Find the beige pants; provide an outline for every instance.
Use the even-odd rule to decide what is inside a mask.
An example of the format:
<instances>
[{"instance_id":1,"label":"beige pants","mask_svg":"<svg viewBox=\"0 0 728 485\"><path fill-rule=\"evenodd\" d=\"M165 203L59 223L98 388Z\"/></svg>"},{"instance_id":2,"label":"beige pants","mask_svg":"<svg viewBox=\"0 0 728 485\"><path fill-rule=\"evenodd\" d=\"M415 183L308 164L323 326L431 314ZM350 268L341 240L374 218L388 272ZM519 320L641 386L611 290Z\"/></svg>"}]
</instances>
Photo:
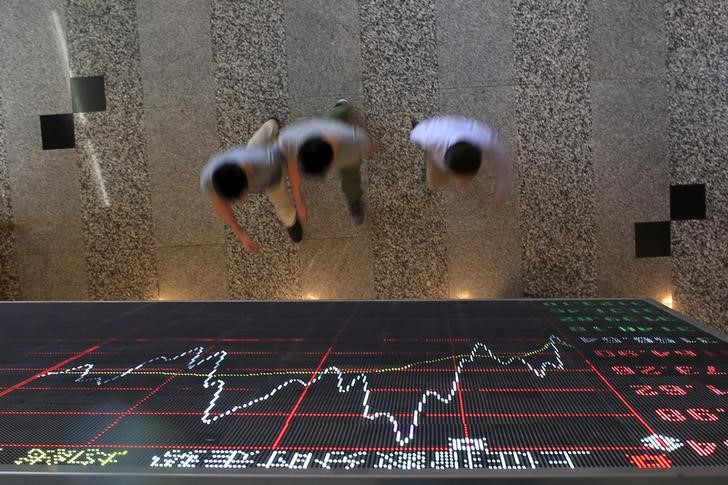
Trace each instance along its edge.
<instances>
[{"instance_id":1,"label":"beige pants","mask_svg":"<svg viewBox=\"0 0 728 485\"><path fill-rule=\"evenodd\" d=\"M292 200L288 192L286 181L287 181L287 171L283 169L280 181L276 185L266 189L265 193L272 204L278 217L285 227L291 227L295 223L296 217L296 211ZM277 123L273 120L269 120L260 127L248 141L248 146L265 146L274 142L278 134L278 130Z\"/></svg>"},{"instance_id":2,"label":"beige pants","mask_svg":"<svg viewBox=\"0 0 728 485\"><path fill-rule=\"evenodd\" d=\"M444 172L436 165L432 162L428 153L426 153L425 158L426 158L427 172L427 180L431 188L436 190L441 188L445 186L449 183L450 179L450 174Z\"/></svg>"}]
</instances>

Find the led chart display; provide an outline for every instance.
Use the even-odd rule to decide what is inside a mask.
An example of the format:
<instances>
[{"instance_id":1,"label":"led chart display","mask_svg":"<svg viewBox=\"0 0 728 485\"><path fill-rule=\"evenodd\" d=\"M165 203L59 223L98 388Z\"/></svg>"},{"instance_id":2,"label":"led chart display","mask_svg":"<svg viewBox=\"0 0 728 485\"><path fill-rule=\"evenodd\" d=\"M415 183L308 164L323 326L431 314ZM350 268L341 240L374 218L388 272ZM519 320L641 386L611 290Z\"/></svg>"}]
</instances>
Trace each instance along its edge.
<instances>
[{"instance_id":1,"label":"led chart display","mask_svg":"<svg viewBox=\"0 0 728 485\"><path fill-rule=\"evenodd\" d=\"M728 346L726 342L645 300L528 301L226 303L214 302L0 304L0 466L4 470L72 466L96 470L216 471L230 469L243 473L280 469L302 474L333 469L350 473L420 470L497 471L607 469L724 469L728 463Z\"/></svg>"}]
</instances>

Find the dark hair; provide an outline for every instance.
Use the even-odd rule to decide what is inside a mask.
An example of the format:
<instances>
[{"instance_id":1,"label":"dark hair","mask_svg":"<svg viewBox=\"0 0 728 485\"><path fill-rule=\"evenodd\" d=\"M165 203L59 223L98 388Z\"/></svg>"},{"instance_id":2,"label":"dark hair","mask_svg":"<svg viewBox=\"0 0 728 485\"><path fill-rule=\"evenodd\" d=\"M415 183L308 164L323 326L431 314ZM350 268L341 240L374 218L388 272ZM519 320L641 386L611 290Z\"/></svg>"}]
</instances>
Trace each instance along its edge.
<instances>
[{"instance_id":1,"label":"dark hair","mask_svg":"<svg viewBox=\"0 0 728 485\"><path fill-rule=\"evenodd\" d=\"M333 149L331 145L319 137L309 139L302 144L298 152L298 156L303 172L310 175L315 175L324 176L332 161L333 157Z\"/></svg>"},{"instance_id":2,"label":"dark hair","mask_svg":"<svg viewBox=\"0 0 728 485\"><path fill-rule=\"evenodd\" d=\"M213 187L217 194L227 200L234 200L240 197L247 188L248 184L247 176L241 167L233 161L229 161L222 164L213 171L212 178Z\"/></svg>"},{"instance_id":3,"label":"dark hair","mask_svg":"<svg viewBox=\"0 0 728 485\"><path fill-rule=\"evenodd\" d=\"M453 172L459 175L475 175L479 169L481 164L481 150L476 146L466 142L457 142L448 148L445 154L445 163Z\"/></svg>"}]
</instances>

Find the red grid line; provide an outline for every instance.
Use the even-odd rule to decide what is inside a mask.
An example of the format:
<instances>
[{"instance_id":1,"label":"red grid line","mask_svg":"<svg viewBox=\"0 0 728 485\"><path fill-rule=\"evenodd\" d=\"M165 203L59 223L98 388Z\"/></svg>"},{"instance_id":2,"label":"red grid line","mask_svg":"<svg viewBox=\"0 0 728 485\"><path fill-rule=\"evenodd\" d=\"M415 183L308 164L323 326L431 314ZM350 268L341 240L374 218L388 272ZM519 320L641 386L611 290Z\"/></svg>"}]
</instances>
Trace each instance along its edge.
<instances>
[{"instance_id":1,"label":"red grid line","mask_svg":"<svg viewBox=\"0 0 728 485\"><path fill-rule=\"evenodd\" d=\"M23 371L31 371L40 369L44 369L41 367L0 367L0 372L6 371L10 372ZM123 372L129 369L126 367L108 367L94 366L94 371L101 372L101 371L116 372ZM152 369L155 371L162 371L175 372L180 370L177 368L153 367Z\"/></svg>"},{"instance_id":2,"label":"red grid line","mask_svg":"<svg viewBox=\"0 0 728 485\"><path fill-rule=\"evenodd\" d=\"M24 387L19 391L79 391L84 392L107 391L151 391L155 389L154 387L105 387L99 386L88 388L90 387L37 387ZM255 388L226 386L225 391L253 391L257 389ZM178 387L177 390L184 391L198 390L198 388L186 387ZM5 388L0 388L1 390Z\"/></svg>"},{"instance_id":3,"label":"red grid line","mask_svg":"<svg viewBox=\"0 0 728 485\"><path fill-rule=\"evenodd\" d=\"M469 440L469 433L465 411L463 397L459 380L455 384L458 397L460 418L463 429L464 437ZM457 360L453 342L452 341L452 326L449 316L448 319L448 330L449 338L451 339L450 344L453 368L456 377L459 376L458 371Z\"/></svg>"},{"instance_id":4,"label":"red grid line","mask_svg":"<svg viewBox=\"0 0 728 485\"><path fill-rule=\"evenodd\" d=\"M4 390L0 392L0 398L1 398L39 378L43 375L62 367L69 363L78 359L85 355L94 351L100 347L99 345L95 345L64 360L52 366L47 368L36 374Z\"/></svg>"},{"instance_id":5,"label":"red grid line","mask_svg":"<svg viewBox=\"0 0 728 485\"><path fill-rule=\"evenodd\" d=\"M40 355L57 356L73 354L75 353L72 351L38 351L34 352L28 352L24 355ZM129 352L111 351L93 351L95 352L90 352L86 355L116 355L128 353Z\"/></svg>"},{"instance_id":6,"label":"red grid line","mask_svg":"<svg viewBox=\"0 0 728 485\"><path fill-rule=\"evenodd\" d=\"M79 386L77 387L24 387L21 391L79 391L84 392L107 391L150 391L154 390L154 387L105 387L99 386L91 387L83 387Z\"/></svg>"},{"instance_id":7,"label":"red grid line","mask_svg":"<svg viewBox=\"0 0 728 485\"><path fill-rule=\"evenodd\" d=\"M480 393L484 392L505 393L586 393L611 392L607 389L585 388L461 388L461 392L471 392ZM407 393L422 393L424 389L418 388L370 388L370 392L384 392ZM439 392L447 392L449 389L430 389Z\"/></svg>"},{"instance_id":8,"label":"red grid line","mask_svg":"<svg viewBox=\"0 0 728 485\"><path fill-rule=\"evenodd\" d=\"M474 368L470 367L462 369L461 373L482 373L486 372L491 373L503 373L522 372L531 373L531 369L523 368ZM441 373L451 373L452 369L436 368L410 368L408 369L397 369L397 372L430 373L438 372ZM549 373L560 372L575 372L590 373L592 369L585 368L557 369L549 369ZM347 369L341 368L342 372L348 372L352 373L357 372L370 372L372 373L380 371L382 369Z\"/></svg>"},{"instance_id":9,"label":"red grid line","mask_svg":"<svg viewBox=\"0 0 728 485\"><path fill-rule=\"evenodd\" d=\"M313 381L332 351L333 345L328 348L328 349L309 379L308 383L304 388L295 404L288 415L286 420L273 443L272 447L276 448L285 434L289 426L294 415L295 414L308 391Z\"/></svg>"},{"instance_id":10,"label":"red grid line","mask_svg":"<svg viewBox=\"0 0 728 485\"><path fill-rule=\"evenodd\" d=\"M434 351L406 352L402 351L360 352L351 351L353 352L332 352L331 357L345 357L410 356L434 357L443 356L443 351ZM279 351L226 351L229 356L277 356L302 355L317 356L322 353L319 351L289 351L281 350ZM88 354L93 356L118 355L149 354L150 350L131 350L122 352L116 351L110 351L106 352L102 351L92 352ZM59 352L29 352L25 355L61 356L74 354L74 352L57 351ZM493 352L494 355L506 357L523 355L519 352L504 352ZM567 354L576 354L575 352L566 350L561 350L562 355ZM12 369L10 368L0 368L1 369Z\"/></svg>"},{"instance_id":11,"label":"red grid line","mask_svg":"<svg viewBox=\"0 0 728 485\"><path fill-rule=\"evenodd\" d=\"M424 351L416 352L412 351L408 352L400 351L383 351L379 352L333 352L331 356L381 356L404 355L415 355L436 357L442 355L443 351ZM499 356L521 356L523 352L505 352L507 351L497 352L493 351L492 354ZM307 352L282 352L280 353L300 354L304 354ZM568 353L574 353L566 350L561 350L561 354Z\"/></svg>"},{"instance_id":12,"label":"red grid line","mask_svg":"<svg viewBox=\"0 0 728 485\"><path fill-rule=\"evenodd\" d=\"M292 409L276 438L272 444L272 448L276 449L286 432L290 424L293 417L308 391L315 377L331 353L340 336L343 332L359 305L356 305L334 337L330 342L329 346L325 354L320 361L303 390L299 398Z\"/></svg>"},{"instance_id":13,"label":"red grid line","mask_svg":"<svg viewBox=\"0 0 728 485\"><path fill-rule=\"evenodd\" d=\"M488 392L501 393L589 393L612 392L607 389L585 388L461 388L461 392L476 393ZM79 391L84 392L107 391L152 391L155 387L103 387L99 386L90 388L88 387L33 387L24 387L19 391ZM425 391L421 388L369 388L370 392L413 393L421 393ZM226 391L239 391L244 392L257 390L257 388L251 387L243 387L225 386ZM198 388L186 387L179 387L178 390L185 391L195 390ZM439 392L446 392L450 389L430 389Z\"/></svg>"},{"instance_id":14,"label":"red grid line","mask_svg":"<svg viewBox=\"0 0 728 485\"><path fill-rule=\"evenodd\" d=\"M227 367L224 373L284 372L298 372L305 373L310 372L310 368L291 368L269 367ZM532 372L528 369L494 367L478 368L469 367L462 370L461 372L477 373L484 372ZM451 373L451 369L443 368L438 368L416 367L418 368L397 369L397 372L425 372L430 373L434 372ZM352 368L340 367L341 371L345 373L372 373L381 371L381 368ZM94 371L99 372L124 372L129 369L126 367L94 367ZM550 369L549 372L591 372L591 368L571 368L569 369ZM184 375L179 368L159 367L148 367L149 371L164 372L179 372ZM34 371L45 368L40 367L28 368L0 368L0 374L4 371L12 372L25 371ZM41 374L46 373L45 369Z\"/></svg>"},{"instance_id":15,"label":"red grid line","mask_svg":"<svg viewBox=\"0 0 728 485\"><path fill-rule=\"evenodd\" d=\"M658 435L655 431L637 412L626 400L622 395L602 374L581 352L577 350L578 352L587 363L599 377L610 389L621 402L648 431L653 435ZM666 447L664 443L661 444ZM661 438L659 441L662 442Z\"/></svg>"},{"instance_id":16,"label":"red grid line","mask_svg":"<svg viewBox=\"0 0 728 485\"><path fill-rule=\"evenodd\" d=\"M99 433L86 443L87 446L92 444L117 424L125 417L131 413L135 409L145 402L175 378L176 376L172 375L161 384L139 401L133 406L123 413L118 416L116 420L115 420Z\"/></svg>"},{"instance_id":17,"label":"red grid line","mask_svg":"<svg viewBox=\"0 0 728 485\"><path fill-rule=\"evenodd\" d=\"M279 338L248 338L186 337L144 338L128 338L121 340L121 335L109 339L109 341L164 343L171 341L192 342L205 342L222 343L247 342L258 343L262 342L283 343L294 342L298 343L311 342L329 342L329 339L322 339L295 337ZM10 338L2 340L6 342L30 342L44 345L49 343L70 342L89 342L98 341L100 337L89 337L85 338L57 338L51 339L23 338ZM485 339L491 342L497 341L502 342L539 342L543 339L526 337L507 337L483 335L458 339L457 342L474 342ZM383 339L357 339L357 342L373 342L377 343L408 342L449 343L448 338L421 339L405 338L387 338ZM132 329L122 333L131 333Z\"/></svg>"},{"instance_id":18,"label":"red grid line","mask_svg":"<svg viewBox=\"0 0 728 485\"><path fill-rule=\"evenodd\" d=\"M658 441L663 447L667 447L663 441L651 426L629 403L615 387L604 376L581 351L581 350L574 346L574 349L596 375L600 378L618 399L651 435L658 436ZM553 322L550 314L548 314L546 319L550 326L556 330L561 335L564 340L568 341L568 338L558 326Z\"/></svg>"},{"instance_id":19,"label":"red grid line","mask_svg":"<svg viewBox=\"0 0 728 485\"><path fill-rule=\"evenodd\" d=\"M74 416L93 415L105 416L112 415L117 415L120 419L125 416L139 415L160 416L204 416L203 412L181 411L128 411L121 413L117 411L14 411L2 410L0 415L25 415L29 416L40 415ZM569 418L573 417L582 418L590 418L594 417L605 418L635 418L631 413L466 413L465 417L488 418ZM362 413L312 413L302 412L295 415L299 417L326 418L362 418ZM246 417L280 417L289 416L291 412L254 412L236 412L228 414L229 416ZM422 412L421 417L443 417L448 418L461 417L461 413ZM411 413L390 413L396 417L411 417ZM223 416L222 412L209 414Z\"/></svg>"}]
</instances>

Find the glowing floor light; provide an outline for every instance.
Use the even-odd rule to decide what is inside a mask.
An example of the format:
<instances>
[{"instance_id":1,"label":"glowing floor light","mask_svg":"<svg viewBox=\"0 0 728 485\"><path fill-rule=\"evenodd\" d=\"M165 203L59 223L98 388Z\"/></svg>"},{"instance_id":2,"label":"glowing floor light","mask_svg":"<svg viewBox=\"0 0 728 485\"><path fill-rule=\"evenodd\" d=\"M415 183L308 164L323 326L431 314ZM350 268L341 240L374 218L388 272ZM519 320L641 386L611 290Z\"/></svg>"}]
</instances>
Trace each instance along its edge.
<instances>
[{"instance_id":1,"label":"glowing floor light","mask_svg":"<svg viewBox=\"0 0 728 485\"><path fill-rule=\"evenodd\" d=\"M673 301L671 293L670 295L665 296L661 301L662 304L670 308L673 308Z\"/></svg>"}]
</instances>

